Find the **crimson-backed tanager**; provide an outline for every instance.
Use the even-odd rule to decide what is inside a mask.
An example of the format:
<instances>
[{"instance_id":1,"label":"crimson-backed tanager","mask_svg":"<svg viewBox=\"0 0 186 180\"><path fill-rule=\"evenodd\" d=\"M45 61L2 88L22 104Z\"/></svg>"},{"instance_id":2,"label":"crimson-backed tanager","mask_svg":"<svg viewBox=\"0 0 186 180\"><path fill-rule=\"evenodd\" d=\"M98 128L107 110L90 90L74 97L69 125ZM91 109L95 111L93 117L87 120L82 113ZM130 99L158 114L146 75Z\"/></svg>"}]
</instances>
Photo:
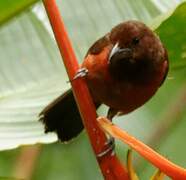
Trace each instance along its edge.
<instances>
[{"instance_id":1,"label":"crimson-backed tanager","mask_svg":"<svg viewBox=\"0 0 186 180\"><path fill-rule=\"evenodd\" d=\"M127 21L116 26L108 33L93 44L88 51L81 66L81 68L77 75L83 75L80 73L85 73L83 78L85 78L87 84L96 107L97 108L102 104L109 106L108 117L111 120L116 115L126 114L141 106L152 97L165 80L168 70L168 59L167 52L158 36L144 24L138 21ZM60 141L68 141L75 137L83 130L83 126L79 112L71 89L70 89L47 106L40 114L40 118L45 126L45 132L56 132Z\"/></svg>"}]
</instances>

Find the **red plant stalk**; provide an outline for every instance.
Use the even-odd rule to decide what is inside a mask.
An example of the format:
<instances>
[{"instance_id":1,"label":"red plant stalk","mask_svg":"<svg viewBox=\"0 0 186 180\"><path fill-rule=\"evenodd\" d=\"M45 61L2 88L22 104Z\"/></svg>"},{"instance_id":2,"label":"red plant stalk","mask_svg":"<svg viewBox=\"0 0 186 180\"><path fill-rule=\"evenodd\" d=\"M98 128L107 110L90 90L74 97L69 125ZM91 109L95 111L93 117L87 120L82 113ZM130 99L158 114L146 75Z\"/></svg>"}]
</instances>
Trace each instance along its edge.
<instances>
[{"instance_id":1,"label":"red plant stalk","mask_svg":"<svg viewBox=\"0 0 186 180\"><path fill-rule=\"evenodd\" d=\"M176 165L165 158L153 150L149 147L130 135L123 130L122 130L118 127L112 123L107 119L104 117L99 117L98 120L100 121L98 121L101 127L105 131L110 134L114 137L121 140L122 141L127 144L133 149L137 151L141 155L164 173L170 177L174 180L186 180L186 169L183 168Z\"/></svg>"},{"instance_id":2,"label":"red plant stalk","mask_svg":"<svg viewBox=\"0 0 186 180\"><path fill-rule=\"evenodd\" d=\"M96 110L92 100L86 84L83 79L78 79L72 82L72 88L83 120L84 125L90 139L91 144L96 155L103 151L103 148L106 141L106 137L104 133L100 128L96 120L97 115L96 114ZM69 79L73 79L76 73L79 68L78 62L69 39L66 31L65 26L60 15L60 13L56 4L55 0L43 0L44 5L50 21L55 37L67 71ZM103 175L105 179L110 180L129 180L127 171L125 167L121 163L116 156L110 152L104 156L99 158L96 156Z\"/></svg>"}]
</instances>

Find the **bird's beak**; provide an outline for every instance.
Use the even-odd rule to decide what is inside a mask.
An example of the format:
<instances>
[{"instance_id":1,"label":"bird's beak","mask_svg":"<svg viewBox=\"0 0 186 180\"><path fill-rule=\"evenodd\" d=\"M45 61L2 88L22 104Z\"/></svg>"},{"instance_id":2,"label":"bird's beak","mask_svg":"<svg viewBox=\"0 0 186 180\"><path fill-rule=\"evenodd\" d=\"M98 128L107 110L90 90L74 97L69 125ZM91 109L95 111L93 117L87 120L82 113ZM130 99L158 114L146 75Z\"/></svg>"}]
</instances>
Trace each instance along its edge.
<instances>
[{"instance_id":1,"label":"bird's beak","mask_svg":"<svg viewBox=\"0 0 186 180\"><path fill-rule=\"evenodd\" d=\"M128 48L120 48L118 43L116 43L112 49L109 56L109 61L115 56L120 58L118 59L131 59L132 57L132 49Z\"/></svg>"}]
</instances>

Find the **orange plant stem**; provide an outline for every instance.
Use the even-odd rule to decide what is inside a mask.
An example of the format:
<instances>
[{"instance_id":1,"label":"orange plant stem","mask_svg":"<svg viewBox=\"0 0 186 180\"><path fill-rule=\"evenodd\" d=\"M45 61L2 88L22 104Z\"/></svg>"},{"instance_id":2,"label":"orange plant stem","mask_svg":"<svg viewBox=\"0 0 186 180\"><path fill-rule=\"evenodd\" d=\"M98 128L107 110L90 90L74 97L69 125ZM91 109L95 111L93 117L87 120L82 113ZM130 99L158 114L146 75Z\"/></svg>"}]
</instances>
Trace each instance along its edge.
<instances>
[{"instance_id":1,"label":"orange plant stem","mask_svg":"<svg viewBox=\"0 0 186 180\"><path fill-rule=\"evenodd\" d=\"M106 141L105 135L98 125L96 118L97 116L95 107L86 84L83 79L78 79L72 82L72 86L73 92L75 96L84 125L90 139L91 144L95 153L96 154L100 153ZM69 79L73 79L76 73L79 68L78 62L69 39L66 31L65 26L61 18L60 13L56 4L55 0L43 0L44 5L50 21L55 37L67 71ZM99 164L103 175L105 179L110 180L128 180L128 174L125 168L120 162L116 156L110 153L109 153L104 156L100 158L97 158Z\"/></svg>"},{"instance_id":2,"label":"orange plant stem","mask_svg":"<svg viewBox=\"0 0 186 180\"><path fill-rule=\"evenodd\" d=\"M140 154L146 159L152 163L152 164L158 168L164 173L170 177L174 180L186 180L186 169L183 168L176 165L165 158L159 154L143 143L138 140L119 128L104 117L100 117L98 118L100 126L108 133L112 135L114 137L121 140L122 141L127 144L133 149L135 150Z\"/></svg>"}]
</instances>

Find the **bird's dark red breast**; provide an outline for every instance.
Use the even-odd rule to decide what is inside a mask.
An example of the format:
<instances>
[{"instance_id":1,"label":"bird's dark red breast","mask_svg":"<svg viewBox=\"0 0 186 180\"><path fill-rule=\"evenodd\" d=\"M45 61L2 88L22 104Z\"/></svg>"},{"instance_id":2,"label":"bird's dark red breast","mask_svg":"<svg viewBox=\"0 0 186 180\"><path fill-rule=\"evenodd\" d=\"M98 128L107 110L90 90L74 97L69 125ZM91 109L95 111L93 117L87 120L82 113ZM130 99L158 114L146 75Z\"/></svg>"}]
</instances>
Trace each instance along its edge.
<instances>
[{"instance_id":1,"label":"bird's dark red breast","mask_svg":"<svg viewBox=\"0 0 186 180\"><path fill-rule=\"evenodd\" d=\"M138 21L127 21L116 26L108 33L93 44L88 51L86 56L81 66L82 68L86 68L89 72L85 78L93 99L96 104L105 104L111 108L114 112L118 112L121 114L129 113L142 105L152 97L164 81L168 71L168 58L166 50L157 35L144 24ZM77 135L77 132L73 134L70 129L62 129L66 127L49 128L49 124L56 121L52 120L52 116L57 116L60 121L68 122L72 123L70 128L76 128L70 120L68 116L74 109L70 106L66 107L66 116L64 117L64 112L59 110L57 114L51 114L51 118L47 118L47 114L52 111L55 107L50 105L50 107L46 112L42 113L45 125L48 131L54 131L59 132L59 128L62 136L66 136L65 133L69 132L67 140L68 140ZM76 121L81 123L81 118L77 110L76 115ZM62 109L65 103L62 98L62 100L58 102ZM77 108L75 102L73 108ZM80 127L78 131L83 130Z\"/></svg>"}]
</instances>

